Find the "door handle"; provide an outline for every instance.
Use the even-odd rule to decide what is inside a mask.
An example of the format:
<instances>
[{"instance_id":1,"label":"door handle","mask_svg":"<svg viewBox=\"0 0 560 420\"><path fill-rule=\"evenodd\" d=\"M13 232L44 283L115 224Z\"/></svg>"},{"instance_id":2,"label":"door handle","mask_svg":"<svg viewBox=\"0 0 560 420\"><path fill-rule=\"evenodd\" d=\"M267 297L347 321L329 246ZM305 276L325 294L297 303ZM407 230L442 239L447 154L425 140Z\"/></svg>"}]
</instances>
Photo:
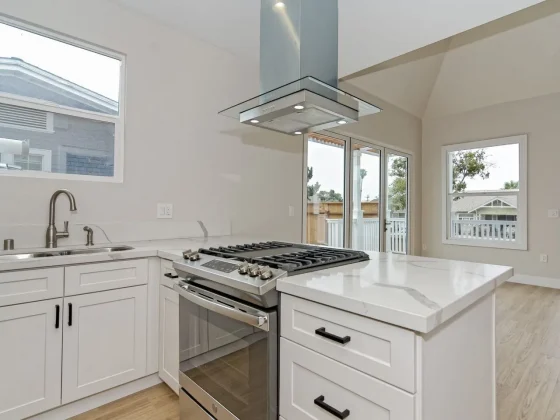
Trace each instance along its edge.
<instances>
[{"instance_id":1,"label":"door handle","mask_svg":"<svg viewBox=\"0 0 560 420\"><path fill-rule=\"evenodd\" d=\"M350 414L350 411L347 409L341 412L331 406L324 401L326 398L322 395L314 399L314 403L323 409L339 419L343 420L347 418Z\"/></svg>"},{"instance_id":2,"label":"door handle","mask_svg":"<svg viewBox=\"0 0 560 420\"><path fill-rule=\"evenodd\" d=\"M68 319L68 326L72 326L72 304L70 303L68 303L69 314Z\"/></svg>"},{"instance_id":3,"label":"door handle","mask_svg":"<svg viewBox=\"0 0 560 420\"><path fill-rule=\"evenodd\" d=\"M164 276L171 279L176 279L180 276L177 275L173 275L172 273L165 273Z\"/></svg>"},{"instance_id":4,"label":"door handle","mask_svg":"<svg viewBox=\"0 0 560 420\"><path fill-rule=\"evenodd\" d=\"M60 305L56 305L55 314L55 329L58 329L60 325Z\"/></svg>"},{"instance_id":5,"label":"door handle","mask_svg":"<svg viewBox=\"0 0 560 420\"><path fill-rule=\"evenodd\" d=\"M322 327L315 330L315 334L331 340L336 342L340 344L346 344L351 341L351 337L350 336L340 337L331 333L327 332L325 327Z\"/></svg>"}]
</instances>

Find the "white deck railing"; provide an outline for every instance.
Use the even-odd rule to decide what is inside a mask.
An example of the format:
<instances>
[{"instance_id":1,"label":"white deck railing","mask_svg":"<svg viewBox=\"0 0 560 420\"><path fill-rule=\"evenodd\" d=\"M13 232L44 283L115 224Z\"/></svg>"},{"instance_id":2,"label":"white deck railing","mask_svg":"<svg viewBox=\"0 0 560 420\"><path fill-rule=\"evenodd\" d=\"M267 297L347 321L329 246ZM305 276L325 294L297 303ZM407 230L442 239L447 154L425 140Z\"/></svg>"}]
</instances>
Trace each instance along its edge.
<instances>
[{"instance_id":1,"label":"white deck railing","mask_svg":"<svg viewBox=\"0 0 560 420\"><path fill-rule=\"evenodd\" d=\"M472 220L452 220L451 231L451 237L458 239L479 239L488 240L511 241L516 241L516 236L517 222L513 221L494 221Z\"/></svg>"},{"instance_id":2,"label":"white deck railing","mask_svg":"<svg viewBox=\"0 0 560 420\"><path fill-rule=\"evenodd\" d=\"M379 251L380 237L380 227L378 218L362 218L363 227L361 230L363 235L361 238L357 220L353 220L353 248L368 251ZM387 252L402 253L406 253L406 219L389 219L387 235ZM343 247L344 239L344 224L343 219L327 219L327 245L335 247Z\"/></svg>"}]
</instances>

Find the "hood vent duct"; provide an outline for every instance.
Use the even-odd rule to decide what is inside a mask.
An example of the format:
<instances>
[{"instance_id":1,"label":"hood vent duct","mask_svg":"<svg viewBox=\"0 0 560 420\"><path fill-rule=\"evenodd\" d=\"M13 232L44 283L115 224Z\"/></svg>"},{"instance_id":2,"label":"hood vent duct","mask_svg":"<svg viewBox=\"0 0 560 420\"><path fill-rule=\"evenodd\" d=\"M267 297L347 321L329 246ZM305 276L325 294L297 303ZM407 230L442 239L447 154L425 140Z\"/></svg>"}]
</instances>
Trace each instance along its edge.
<instances>
[{"instance_id":1,"label":"hood vent duct","mask_svg":"<svg viewBox=\"0 0 560 420\"><path fill-rule=\"evenodd\" d=\"M219 113L234 118L242 123L293 135L322 130L344 124L357 122L360 117L381 111L381 109L338 89L338 0L261 0L261 12L260 79L261 95L223 111Z\"/></svg>"}]
</instances>

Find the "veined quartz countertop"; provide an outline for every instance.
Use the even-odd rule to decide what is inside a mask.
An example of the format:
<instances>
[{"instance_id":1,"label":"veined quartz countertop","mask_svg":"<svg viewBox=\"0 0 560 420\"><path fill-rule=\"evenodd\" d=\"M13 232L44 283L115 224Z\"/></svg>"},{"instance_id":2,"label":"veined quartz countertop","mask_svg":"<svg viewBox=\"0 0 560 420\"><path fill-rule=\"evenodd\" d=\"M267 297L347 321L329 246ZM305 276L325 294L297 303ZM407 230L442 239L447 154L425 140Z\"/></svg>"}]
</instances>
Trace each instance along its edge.
<instances>
[{"instance_id":1,"label":"veined quartz countertop","mask_svg":"<svg viewBox=\"0 0 560 420\"><path fill-rule=\"evenodd\" d=\"M369 252L370 261L283 278L278 281L277 289L282 292L336 308L368 317L422 333L427 333L486 296L514 274L511 267L392 254Z\"/></svg>"},{"instance_id":2,"label":"veined quartz countertop","mask_svg":"<svg viewBox=\"0 0 560 420\"><path fill-rule=\"evenodd\" d=\"M78 264L112 261L137 258L158 257L171 260L182 259L182 252L188 249L196 250L202 247L207 247L267 241L266 239L247 236L227 236L174 239L116 243L100 243L89 248L126 245L134 247L134 250L86 254L59 256L17 260L4 260L0 258L0 272L4 271L51 267ZM38 252L59 251L88 248L84 246L72 246L68 247L60 246L55 249L36 248L30 249L18 249L6 252L0 252L0 256L12 254Z\"/></svg>"},{"instance_id":3,"label":"veined quartz countertop","mask_svg":"<svg viewBox=\"0 0 560 420\"><path fill-rule=\"evenodd\" d=\"M288 277L279 280L277 285L278 291L423 333L428 332L484 297L513 275L513 269L509 267L393 254L370 252L370 261ZM202 247L221 246L264 241L268 239L234 235L205 238L191 238L119 243L112 243L111 246L122 245L133 246L133 250L113 252L50 257L20 260L0 260L0 272L6 271L151 257L158 257L170 260L182 259L182 252L187 249L197 249ZM5 254L45 251L44 248L0 252L0 256ZM77 249L84 246L58 247L57 250ZM97 244L100 248L109 244Z\"/></svg>"}]
</instances>

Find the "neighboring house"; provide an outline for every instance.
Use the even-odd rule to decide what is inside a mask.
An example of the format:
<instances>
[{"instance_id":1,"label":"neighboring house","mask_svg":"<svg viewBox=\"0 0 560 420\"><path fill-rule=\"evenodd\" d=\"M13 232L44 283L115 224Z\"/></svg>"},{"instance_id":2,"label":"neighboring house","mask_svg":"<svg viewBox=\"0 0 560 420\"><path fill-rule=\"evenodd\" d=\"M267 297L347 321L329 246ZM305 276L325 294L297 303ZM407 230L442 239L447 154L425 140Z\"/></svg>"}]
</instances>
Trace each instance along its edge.
<instances>
[{"instance_id":1,"label":"neighboring house","mask_svg":"<svg viewBox=\"0 0 560 420\"><path fill-rule=\"evenodd\" d=\"M87 175L114 176L114 124L40 110L6 103L0 99L0 138L28 141L30 146L29 156L14 155L0 152L0 163L28 170ZM118 103L106 97L30 64L18 58L0 58L0 96L19 98L32 98L31 100L110 115L118 115Z\"/></svg>"},{"instance_id":2,"label":"neighboring house","mask_svg":"<svg viewBox=\"0 0 560 420\"><path fill-rule=\"evenodd\" d=\"M473 220L496 221L517 221L517 197L513 196L480 196L474 197L470 196L464 197L452 202L452 220Z\"/></svg>"}]
</instances>

